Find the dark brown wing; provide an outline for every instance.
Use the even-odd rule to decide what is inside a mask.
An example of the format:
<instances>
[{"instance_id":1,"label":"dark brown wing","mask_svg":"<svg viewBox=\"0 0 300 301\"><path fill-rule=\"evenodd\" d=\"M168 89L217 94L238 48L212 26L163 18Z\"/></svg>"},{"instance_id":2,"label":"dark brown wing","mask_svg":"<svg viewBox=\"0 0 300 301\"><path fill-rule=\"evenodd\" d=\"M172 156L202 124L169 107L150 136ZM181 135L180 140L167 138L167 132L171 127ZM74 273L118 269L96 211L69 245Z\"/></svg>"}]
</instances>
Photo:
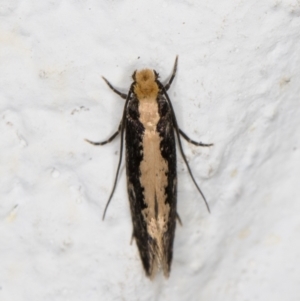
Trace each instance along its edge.
<instances>
[{"instance_id":1,"label":"dark brown wing","mask_svg":"<svg viewBox=\"0 0 300 301\"><path fill-rule=\"evenodd\" d=\"M152 262L148 248L148 241L149 237L147 233L147 226L142 214L142 210L145 208L143 192L143 188L140 182L140 164L143 158L143 154L142 141L144 133L144 128L139 120L138 101L134 94L127 105L126 112L126 125L125 129L126 149L126 163L127 185L129 199L133 226L133 237L135 237L143 264L147 275L150 275L150 270Z\"/></svg>"},{"instance_id":2,"label":"dark brown wing","mask_svg":"<svg viewBox=\"0 0 300 301\"><path fill-rule=\"evenodd\" d=\"M130 99L126 109L126 165L128 192L133 224L133 236L135 237L140 254L146 274L151 277L155 274L157 260L155 251L156 247L156 243L147 231L147 224L142 213L146 206L144 199L144 189L140 182L140 164L143 159L143 148L142 143L144 132L144 128L139 119L138 101L134 93L131 99ZM166 161L168 165L168 183L165 189L166 199L166 203L168 203L170 208L167 225L168 229L163 236L163 243L162 266L165 276L169 275L172 258L174 237L176 221L176 204L177 188L176 165L176 148L174 134L174 129L172 115L169 105L162 93L159 93L157 99L160 119L157 125L157 131L161 138L160 148L162 156Z\"/></svg>"},{"instance_id":3,"label":"dark brown wing","mask_svg":"<svg viewBox=\"0 0 300 301\"><path fill-rule=\"evenodd\" d=\"M165 276L168 276L170 271L173 253L173 243L174 239L176 222L177 192L177 181L176 158L176 146L174 134L174 128L171 110L167 101L166 100L164 95L160 94L158 96L158 103L160 115L161 117L159 123L158 121L157 130L162 138L160 146L163 158L168 162L168 185L165 190L167 196L166 201L169 204L170 208L168 223L168 229L164 236L164 248L165 252L164 256L165 260L163 268Z\"/></svg>"}]
</instances>

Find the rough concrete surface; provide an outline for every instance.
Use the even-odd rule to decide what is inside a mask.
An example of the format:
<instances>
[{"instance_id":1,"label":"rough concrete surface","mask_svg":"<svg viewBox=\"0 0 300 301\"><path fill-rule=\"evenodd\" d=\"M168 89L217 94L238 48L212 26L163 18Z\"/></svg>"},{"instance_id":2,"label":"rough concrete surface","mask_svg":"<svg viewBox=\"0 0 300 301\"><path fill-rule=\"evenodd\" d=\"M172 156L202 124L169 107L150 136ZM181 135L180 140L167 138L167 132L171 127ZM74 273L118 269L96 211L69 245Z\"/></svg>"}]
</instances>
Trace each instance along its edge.
<instances>
[{"instance_id":1,"label":"rough concrete surface","mask_svg":"<svg viewBox=\"0 0 300 301\"><path fill-rule=\"evenodd\" d=\"M127 300L283 301L300 301L300 98L300 0L203 1L187 0L120 1L106 0L50 0L40 1L0 0L0 238L0 301ZM135 243L130 245L132 227L127 197L125 171L122 167L117 189L103 221L102 214L113 184L119 156L119 139L101 148L85 143L84 138L96 141L104 140L117 129L122 113L124 102L106 86L100 76L105 75L117 88L126 93L134 70L149 67L158 71L163 81L170 76L176 54L180 56L178 73L169 93L181 128L193 139L215 144L209 149L182 143L196 179L208 199L212 211L209 215L178 153L178 210L184 226L177 226L171 275L166 281L161 274L153 282L145 277Z\"/></svg>"}]
</instances>

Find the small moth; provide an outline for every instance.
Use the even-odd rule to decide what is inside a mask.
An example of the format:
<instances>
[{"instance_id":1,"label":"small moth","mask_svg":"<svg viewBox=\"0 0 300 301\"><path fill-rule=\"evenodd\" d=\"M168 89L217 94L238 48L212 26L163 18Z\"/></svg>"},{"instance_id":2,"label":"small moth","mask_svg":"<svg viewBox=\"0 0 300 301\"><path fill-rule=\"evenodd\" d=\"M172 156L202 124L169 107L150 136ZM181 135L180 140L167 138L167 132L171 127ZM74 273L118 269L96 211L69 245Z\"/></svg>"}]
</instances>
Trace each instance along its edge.
<instances>
[{"instance_id":1,"label":"small moth","mask_svg":"<svg viewBox=\"0 0 300 301\"><path fill-rule=\"evenodd\" d=\"M160 82L158 73L154 70L148 69L136 71L132 74L133 81L127 94L122 93L113 87L107 79L103 78L109 87L117 94L126 100L121 121L118 129L108 140L101 142L86 141L94 145L103 145L112 141L121 132L120 155L114 185L103 214L103 219L116 187L118 177L122 160L123 144L123 138L125 132L125 140L127 187L133 226L133 234L131 238L135 238L147 277L153 278L158 270L162 269L165 277L169 277L172 259L176 219L181 222L176 210L177 192L176 151L175 136L176 136L180 152L194 184L202 196L209 212L209 207L203 194L193 176L182 147L181 136L191 144L207 147L214 145L193 141L179 128L171 102L167 93L174 79L177 68L178 56L176 58L172 74L166 86Z\"/></svg>"}]
</instances>

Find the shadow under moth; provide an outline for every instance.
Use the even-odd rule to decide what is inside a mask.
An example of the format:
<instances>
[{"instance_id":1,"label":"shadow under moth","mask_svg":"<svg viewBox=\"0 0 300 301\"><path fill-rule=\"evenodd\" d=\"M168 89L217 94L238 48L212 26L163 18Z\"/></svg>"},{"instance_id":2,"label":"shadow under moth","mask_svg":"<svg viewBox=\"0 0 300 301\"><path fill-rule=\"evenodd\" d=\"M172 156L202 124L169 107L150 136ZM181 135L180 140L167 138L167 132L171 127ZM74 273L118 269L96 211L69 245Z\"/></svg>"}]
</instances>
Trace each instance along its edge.
<instances>
[{"instance_id":1,"label":"shadow under moth","mask_svg":"<svg viewBox=\"0 0 300 301\"><path fill-rule=\"evenodd\" d=\"M94 145L105 145L121 134L119 162L112 191L104 210L103 219L116 187L118 177L122 160L124 137L125 133L125 142L127 187L133 226L133 237L136 241L142 262L147 276L153 278L158 270L163 270L164 276L168 278L171 267L176 220L181 223L176 207L177 201L176 138L180 152L193 182L202 196L209 212L209 207L205 198L194 178L182 148L181 137L194 145L208 147L214 145L193 141L179 128L171 102L167 92L173 82L177 68L178 56L176 58L172 74L167 84L163 85L159 79L159 75L155 70L147 69L136 71L132 74L133 81L127 94L121 93L110 84L107 79L103 78L111 89L125 100L123 115L118 129L108 140L101 142L86 141Z\"/></svg>"}]
</instances>

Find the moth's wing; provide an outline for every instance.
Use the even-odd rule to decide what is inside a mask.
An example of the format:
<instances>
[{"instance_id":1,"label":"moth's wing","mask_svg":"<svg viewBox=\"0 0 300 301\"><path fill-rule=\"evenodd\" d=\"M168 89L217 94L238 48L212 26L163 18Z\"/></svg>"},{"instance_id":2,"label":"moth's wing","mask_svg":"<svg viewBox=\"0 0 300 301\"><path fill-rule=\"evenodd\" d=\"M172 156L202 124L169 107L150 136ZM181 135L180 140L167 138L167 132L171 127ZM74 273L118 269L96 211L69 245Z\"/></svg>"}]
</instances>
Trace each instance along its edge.
<instances>
[{"instance_id":1,"label":"moth's wing","mask_svg":"<svg viewBox=\"0 0 300 301\"><path fill-rule=\"evenodd\" d=\"M163 268L165 276L168 276L170 271L173 253L173 244L175 232L176 220L177 194L177 181L176 158L176 145L174 133L174 127L171 109L164 95L161 92L158 96L158 105L159 109L160 119L157 125L157 131L159 132L161 139L160 147L163 158L167 161L168 167L168 172L167 176L168 180L168 184L165 190L166 196L166 203L168 203L170 208L168 219L168 228L164 235L163 242L164 240L164 249Z\"/></svg>"},{"instance_id":2,"label":"moth's wing","mask_svg":"<svg viewBox=\"0 0 300 301\"><path fill-rule=\"evenodd\" d=\"M149 245L151 238L147 232L147 225L142 214L142 210L146 208L144 201L143 188L140 182L140 164L143 159L143 154L142 141L144 133L144 128L142 124L139 120L138 101L135 95L133 95L128 104L126 111L126 162L127 184L128 194L133 225L133 235L136 241L144 268L147 276L151 276L153 267L153 257Z\"/></svg>"},{"instance_id":3,"label":"moth's wing","mask_svg":"<svg viewBox=\"0 0 300 301\"><path fill-rule=\"evenodd\" d=\"M145 271L148 276L153 277L157 268L158 258L156 241L147 233L147 224L142 212L146 207L144 200L144 189L141 185L140 178L140 165L143 158L143 148L142 143L144 132L144 128L142 124L139 120L138 101L134 94L127 107L126 116L126 165L128 192L129 199L133 224L133 233L138 247ZM167 230L163 235L163 253L160 262L164 271L165 276L169 275L173 251L173 245L176 221L176 201L177 189L176 166L176 150L173 121L170 107L163 94L159 92L157 100L160 119L157 125L157 130L161 138L160 147L162 156L166 161L168 166L167 179L167 187L165 188L166 202L170 209L167 218Z\"/></svg>"}]
</instances>

